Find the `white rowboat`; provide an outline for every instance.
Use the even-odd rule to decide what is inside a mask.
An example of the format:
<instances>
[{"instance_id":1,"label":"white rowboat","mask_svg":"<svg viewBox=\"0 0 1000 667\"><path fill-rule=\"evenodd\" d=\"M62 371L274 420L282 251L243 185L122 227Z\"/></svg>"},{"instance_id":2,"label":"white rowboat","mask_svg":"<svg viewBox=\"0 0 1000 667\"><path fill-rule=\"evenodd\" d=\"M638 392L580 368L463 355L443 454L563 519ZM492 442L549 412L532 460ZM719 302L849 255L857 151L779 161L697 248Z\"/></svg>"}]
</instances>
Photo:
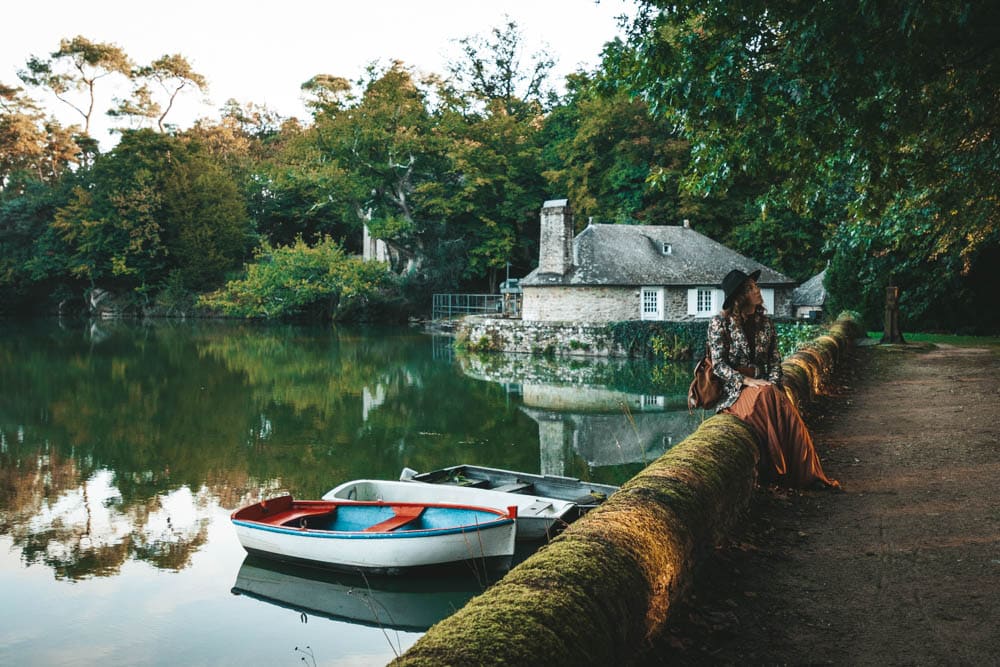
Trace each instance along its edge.
<instances>
[{"instance_id":1,"label":"white rowboat","mask_svg":"<svg viewBox=\"0 0 1000 667\"><path fill-rule=\"evenodd\" d=\"M371 502L295 500L289 495L259 502L234 512L231 517L241 544L249 553L271 558L354 571L366 571L396 574L408 569L453 564L466 561L481 563L492 569L509 568L514 551L516 507L505 511L489 507L441 503Z\"/></svg>"}]
</instances>

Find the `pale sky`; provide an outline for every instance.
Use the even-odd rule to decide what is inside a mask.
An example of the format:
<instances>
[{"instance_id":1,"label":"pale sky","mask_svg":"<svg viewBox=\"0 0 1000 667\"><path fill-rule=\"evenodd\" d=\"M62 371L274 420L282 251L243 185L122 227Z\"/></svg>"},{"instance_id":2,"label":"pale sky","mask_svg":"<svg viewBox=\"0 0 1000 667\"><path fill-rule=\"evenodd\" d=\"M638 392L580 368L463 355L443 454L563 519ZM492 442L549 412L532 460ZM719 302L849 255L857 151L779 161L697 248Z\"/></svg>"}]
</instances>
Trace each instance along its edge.
<instances>
[{"instance_id":1,"label":"pale sky","mask_svg":"<svg viewBox=\"0 0 1000 667\"><path fill-rule=\"evenodd\" d=\"M444 63L459 56L458 38L488 34L508 17L519 24L527 56L543 48L558 61L550 81L559 88L566 73L595 67L603 44L621 34L615 18L622 13L634 14L632 0L310 0L172 0L154 3L143 0L17 0L4 5L0 45L0 83L21 85L16 75L30 55L46 56L58 48L60 39L81 35L91 40L118 44L137 64L146 64L165 54L181 53L210 82L207 102L199 94L189 94L166 120L187 127L196 117L214 116L227 99L266 105L285 116L307 117L301 102L299 85L320 72L355 80L369 62L399 60L424 72L446 73ZM82 121L81 117L56 99L32 94L65 123ZM105 144L104 119L94 114L93 136ZM97 104L102 113L111 103Z\"/></svg>"}]
</instances>

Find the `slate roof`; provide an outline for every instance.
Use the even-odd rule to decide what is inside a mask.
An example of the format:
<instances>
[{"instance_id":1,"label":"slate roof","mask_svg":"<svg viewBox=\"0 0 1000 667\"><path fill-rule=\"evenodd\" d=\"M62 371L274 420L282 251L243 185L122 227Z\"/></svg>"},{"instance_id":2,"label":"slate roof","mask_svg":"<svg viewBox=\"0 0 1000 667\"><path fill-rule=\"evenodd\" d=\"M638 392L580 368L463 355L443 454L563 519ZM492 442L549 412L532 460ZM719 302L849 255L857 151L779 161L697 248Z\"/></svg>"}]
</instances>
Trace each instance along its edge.
<instances>
[{"instance_id":1,"label":"slate roof","mask_svg":"<svg viewBox=\"0 0 1000 667\"><path fill-rule=\"evenodd\" d=\"M522 286L653 285L681 286L720 285L722 279L730 270L738 268L748 273L761 269L759 282L762 286L779 287L795 285L795 281L782 274L740 254L688 227L649 225L592 224L577 235L573 240L574 266L564 275L539 272L537 268L520 281ZM662 249L664 242L671 246L671 254L664 254Z\"/></svg>"},{"instance_id":2,"label":"slate roof","mask_svg":"<svg viewBox=\"0 0 1000 667\"><path fill-rule=\"evenodd\" d=\"M791 301L793 307L802 306L824 306L827 295L823 282L825 278L826 269L825 269L808 280L793 291Z\"/></svg>"}]
</instances>

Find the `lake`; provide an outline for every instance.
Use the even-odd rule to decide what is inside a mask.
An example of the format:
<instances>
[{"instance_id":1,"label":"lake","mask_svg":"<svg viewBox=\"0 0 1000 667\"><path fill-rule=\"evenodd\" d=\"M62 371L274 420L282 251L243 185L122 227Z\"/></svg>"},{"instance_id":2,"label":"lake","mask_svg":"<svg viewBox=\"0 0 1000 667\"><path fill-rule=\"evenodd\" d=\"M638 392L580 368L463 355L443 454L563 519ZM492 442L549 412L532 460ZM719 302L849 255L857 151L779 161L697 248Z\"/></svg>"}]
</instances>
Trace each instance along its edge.
<instances>
[{"instance_id":1,"label":"lake","mask_svg":"<svg viewBox=\"0 0 1000 667\"><path fill-rule=\"evenodd\" d=\"M404 466L420 471L467 463L621 484L697 427L703 415L687 413L683 398L692 367L619 360L565 360L507 355L469 356L454 353L450 340L411 328L373 329L214 322L0 322L0 592L0 664L35 665L359 665L384 664L415 642L427 627L463 604L487 584L470 575L422 579L355 577L247 559L228 520L233 509L287 491L300 498L318 497L341 481L358 478L397 478Z\"/></svg>"}]
</instances>

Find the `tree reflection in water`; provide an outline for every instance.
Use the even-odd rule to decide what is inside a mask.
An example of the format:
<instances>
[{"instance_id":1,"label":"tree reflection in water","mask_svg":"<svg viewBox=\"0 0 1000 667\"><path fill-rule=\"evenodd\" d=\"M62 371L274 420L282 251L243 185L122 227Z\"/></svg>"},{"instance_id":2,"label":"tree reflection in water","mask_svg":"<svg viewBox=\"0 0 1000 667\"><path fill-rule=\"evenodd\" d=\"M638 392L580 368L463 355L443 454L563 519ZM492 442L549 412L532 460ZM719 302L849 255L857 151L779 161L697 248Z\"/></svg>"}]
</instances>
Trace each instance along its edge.
<instances>
[{"instance_id":1,"label":"tree reflection in water","mask_svg":"<svg viewBox=\"0 0 1000 667\"><path fill-rule=\"evenodd\" d=\"M404 465L426 469L463 461L501 462L512 467L537 467L537 436L531 420L512 407L502 407L503 389L462 377L447 359L434 360L429 338L404 329L387 332L206 322L146 325L118 322L54 326L48 322L8 326L0 341L0 531L12 538L25 564L45 564L60 578L73 580L115 574L131 559L170 571L185 568L206 539L210 515L283 492L314 498L346 478L395 477ZM460 396L460 406L446 399Z\"/></svg>"},{"instance_id":2,"label":"tree reflection in water","mask_svg":"<svg viewBox=\"0 0 1000 667\"><path fill-rule=\"evenodd\" d=\"M395 479L404 466L423 471L462 463L574 476L619 485L681 436L695 418L671 412L685 401L680 389L650 383L650 368L618 360L604 362L495 356L478 365L458 356L435 354L431 338L409 329L373 330L215 322L141 324L104 322L56 325L43 323L6 324L0 343L0 529L12 538L26 565L43 564L64 580L115 575L129 561L143 562L161 570L183 570L206 541L211 517L280 492L315 498L344 480L370 477ZM686 380L689 368L675 373Z\"/></svg>"}]
</instances>

